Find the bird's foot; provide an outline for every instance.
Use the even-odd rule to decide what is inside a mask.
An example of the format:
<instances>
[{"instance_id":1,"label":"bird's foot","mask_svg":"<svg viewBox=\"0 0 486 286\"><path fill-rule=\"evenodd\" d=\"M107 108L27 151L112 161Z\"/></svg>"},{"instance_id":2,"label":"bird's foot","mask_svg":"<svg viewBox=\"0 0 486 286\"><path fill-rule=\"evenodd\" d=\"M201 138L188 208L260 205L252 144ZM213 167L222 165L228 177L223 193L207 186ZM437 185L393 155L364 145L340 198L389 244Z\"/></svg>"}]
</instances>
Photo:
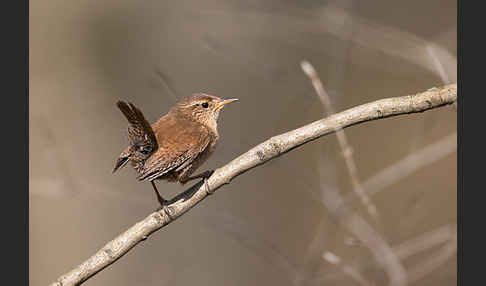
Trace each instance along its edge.
<instances>
[{"instance_id":1,"label":"bird's foot","mask_svg":"<svg viewBox=\"0 0 486 286\"><path fill-rule=\"evenodd\" d=\"M159 204L160 204L154 211L156 212L161 210L165 207L169 205L169 201L164 199L160 200L159 199Z\"/></svg>"},{"instance_id":2,"label":"bird's foot","mask_svg":"<svg viewBox=\"0 0 486 286\"><path fill-rule=\"evenodd\" d=\"M155 211L159 211L165 207L165 206L169 205L169 201L164 199L160 194L157 189L155 184L152 180L151 183L155 192L157 199L160 205Z\"/></svg>"},{"instance_id":3,"label":"bird's foot","mask_svg":"<svg viewBox=\"0 0 486 286\"><path fill-rule=\"evenodd\" d=\"M211 190L208 183L208 180L215 171L213 170L208 170L198 175L203 178L203 181L207 194L210 195L214 193L214 190Z\"/></svg>"},{"instance_id":4,"label":"bird's foot","mask_svg":"<svg viewBox=\"0 0 486 286\"><path fill-rule=\"evenodd\" d=\"M208 183L208 178L203 178L203 182L205 187L205 189L208 195L210 195L214 193L214 190L211 190Z\"/></svg>"},{"instance_id":5,"label":"bird's foot","mask_svg":"<svg viewBox=\"0 0 486 286\"><path fill-rule=\"evenodd\" d=\"M188 182L189 181L200 178L209 179L211 175L216 171L213 170L208 170L196 175L195 175L185 179L183 182L184 183Z\"/></svg>"},{"instance_id":6,"label":"bird's foot","mask_svg":"<svg viewBox=\"0 0 486 286\"><path fill-rule=\"evenodd\" d=\"M183 184L189 181L200 178L203 178L203 182L207 193L210 194L214 193L215 192L211 190L208 183L208 180L215 171L213 170L208 170L206 171L201 173L197 175L187 178L183 181L182 182Z\"/></svg>"}]
</instances>

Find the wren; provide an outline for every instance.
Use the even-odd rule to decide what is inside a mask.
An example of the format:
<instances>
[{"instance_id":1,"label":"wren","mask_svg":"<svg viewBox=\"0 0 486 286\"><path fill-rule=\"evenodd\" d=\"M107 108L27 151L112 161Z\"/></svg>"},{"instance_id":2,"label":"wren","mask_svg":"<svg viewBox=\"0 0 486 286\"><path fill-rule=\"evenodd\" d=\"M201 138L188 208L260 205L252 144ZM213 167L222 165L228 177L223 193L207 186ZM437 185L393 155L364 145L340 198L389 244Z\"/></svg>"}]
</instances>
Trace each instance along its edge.
<instances>
[{"instance_id":1,"label":"wren","mask_svg":"<svg viewBox=\"0 0 486 286\"><path fill-rule=\"evenodd\" d=\"M235 101L238 99L222 99L212 95L201 93L197 93L180 100L167 113L154 123L150 125L140 110L130 102L118 101L117 106L129 122L128 135L129 146L123 150L116 162L113 173L130 162L138 174L138 180L151 182L159 203L163 206L169 202L160 195L154 182L156 180L165 180L171 182L178 182L182 184L194 179L202 178L209 193L207 180L213 172L209 170L194 176L191 176L197 168L203 164L213 152L219 138L217 123L221 109L227 104Z\"/></svg>"}]
</instances>

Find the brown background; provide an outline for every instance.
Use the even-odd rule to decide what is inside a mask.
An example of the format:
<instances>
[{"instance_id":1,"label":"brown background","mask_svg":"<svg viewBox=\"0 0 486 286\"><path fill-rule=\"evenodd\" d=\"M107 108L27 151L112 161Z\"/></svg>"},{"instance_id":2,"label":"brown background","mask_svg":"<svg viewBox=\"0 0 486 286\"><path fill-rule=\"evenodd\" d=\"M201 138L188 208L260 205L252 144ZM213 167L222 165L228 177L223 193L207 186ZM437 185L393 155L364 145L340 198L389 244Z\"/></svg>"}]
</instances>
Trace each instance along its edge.
<instances>
[{"instance_id":1,"label":"brown background","mask_svg":"<svg viewBox=\"0 0 486 286\"><path fill-rule=\"evenodd\" d=\"M299 67L300 60L307 59L315 66L337 111L381 98L404 95L456 81L456 1L442 0L414 1L167 1L87 0L81 1L39 0L30 3L30 285L46 285L87 258L111 239L150 213L157 205L149 183L136 182L134 170L127 168L113 175L111 171L118 154L126 145L126 122L114 104L117 99L130 100L142 109L149 121L155 121L181 96L200 91L240 99L222 112L219 129L222 139L214 155L200 170L217 168L265 139L321 118L323 110L308 79ZM375 285L386 285L388 277L365 246L345 243L355 236L338 224L321 200L321 192L327 188L336 188L343 196L353 190L336 139L333 134L310 143L239 177L177 221L152 236L113 265L88 281L86 285L307 285L359 285L354 279L321 257L325 251L333 252ZM456 224L456 155L455 150L388 186L382 191L371 196L380 213L381 225L373 222L359 203L351 204L393 247L439 227ZM426 146L456 131L456 112L450 107L367 123L346 129L362 181ZM411 285L456 285L456 258L454 254ZM402 260L406 270L441 253L440 245ZM158 189L168 196L181 192L185 187L161 182Z\"/></svg>"}]
</instances>

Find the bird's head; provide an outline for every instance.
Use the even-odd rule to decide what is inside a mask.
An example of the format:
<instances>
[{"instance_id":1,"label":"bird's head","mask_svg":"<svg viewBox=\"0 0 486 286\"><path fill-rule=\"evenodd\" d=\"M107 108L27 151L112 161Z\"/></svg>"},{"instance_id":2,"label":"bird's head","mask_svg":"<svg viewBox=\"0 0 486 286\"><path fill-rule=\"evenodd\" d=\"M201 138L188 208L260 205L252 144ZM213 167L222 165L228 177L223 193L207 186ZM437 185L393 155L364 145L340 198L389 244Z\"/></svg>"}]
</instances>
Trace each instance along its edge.
<instances>
[{"instance_id":1,"label":"bird's head","mask_svg":"<svg viewBox=\"0 0 486 286\"><path fill-rule=\"evenodd\" d=\"M201 93L196 93L191 96L181 99L174 107L174 111L183 114L187 118L212 128L216 128L217 121L221 110L226 104L239 100L237 99L222 99L218 97L212 95Z\"/></svg>"}]
</instances>

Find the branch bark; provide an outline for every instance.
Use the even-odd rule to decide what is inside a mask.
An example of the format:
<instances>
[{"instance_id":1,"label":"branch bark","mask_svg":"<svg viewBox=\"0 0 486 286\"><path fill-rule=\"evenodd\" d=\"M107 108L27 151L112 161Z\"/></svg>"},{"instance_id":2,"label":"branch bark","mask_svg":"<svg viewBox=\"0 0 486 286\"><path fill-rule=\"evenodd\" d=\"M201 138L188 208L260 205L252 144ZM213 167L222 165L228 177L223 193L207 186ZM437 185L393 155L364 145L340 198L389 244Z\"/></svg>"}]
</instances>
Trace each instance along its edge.
<instances>
[{"instance_id":1,"label":"branch bark","mask_svg":"<svg viewBox=\"0 0 486 286\"><path fill-rule=\"evenodd\" d=\"M228 184L236 177L247 171L313 140L332 133L337 130L369 121L394 116L421 112L453 103L457 100L457 84L452 84L437 88L432 88L424 92L413 95L383 99L357 106L314 122L299 128L271 138L249 150L226 165L216 170L208 180L208 185L212 193L223 185ZM59 277L51 286L57 286L80 285L91 277L116 261L142 241L146 240L148 236L177 219L208 196L205 186L201 183L197 183L189 189L170 200L170 204L161 210L151 214L108 243L92 256L69 272Z\"/></svg>"}]
</instances>

